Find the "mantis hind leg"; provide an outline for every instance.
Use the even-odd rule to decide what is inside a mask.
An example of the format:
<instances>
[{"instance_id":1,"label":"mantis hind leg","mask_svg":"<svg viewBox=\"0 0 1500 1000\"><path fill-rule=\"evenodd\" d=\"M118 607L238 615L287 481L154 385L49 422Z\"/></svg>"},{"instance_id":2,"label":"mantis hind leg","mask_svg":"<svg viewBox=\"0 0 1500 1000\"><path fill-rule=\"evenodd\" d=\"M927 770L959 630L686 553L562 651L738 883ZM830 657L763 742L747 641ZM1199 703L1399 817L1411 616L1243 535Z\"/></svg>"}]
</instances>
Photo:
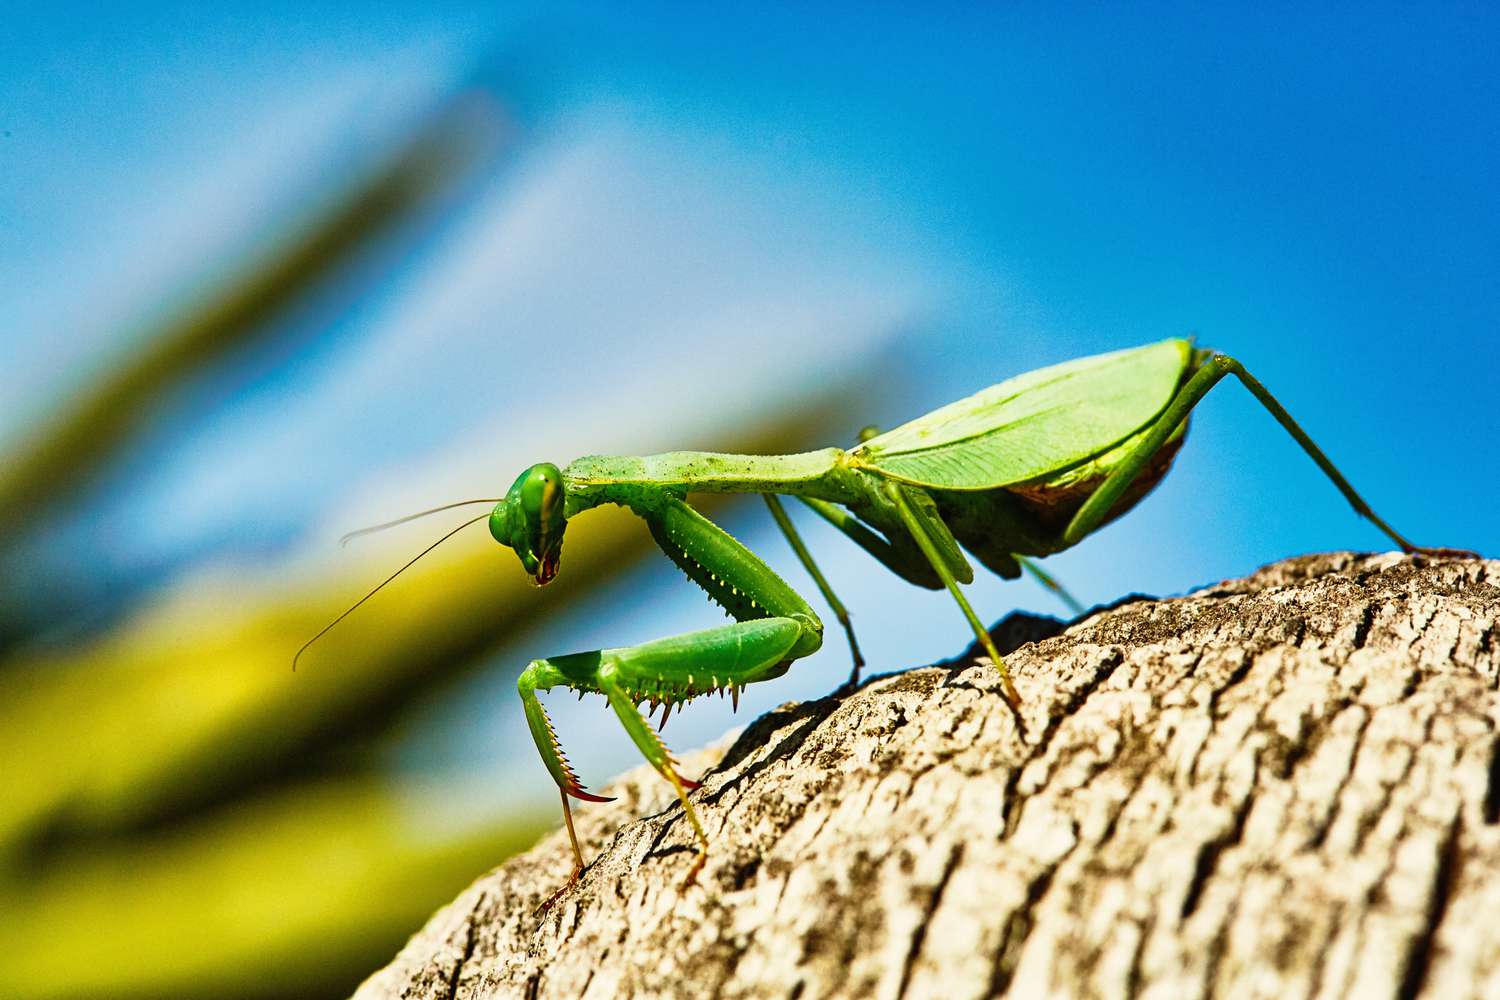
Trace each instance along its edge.
<instances>
[{"instance_id":1,"label":"mantis hind leg","mask_svg":"<svg viewBox=\"0 0 1500 1000\"><path fill-rule=\"evenodd\" d=\"M1070 545L1084 538L1102 523L1126 489L1207 392L1227 375L1233 374L1281 425L1334 484L1358 514L1369 520L1405 552L1473 555L1457 550L1424 548L1412 544L1375 513L1327 457L1268 390L1235 359L1226 355L1216 354L1203 364L1181 389L1154 424L1151 431L1109 475L1078 511L1063 532L1063 543Z\"/></svg>"},{"instance_id":2,"label":"mantis hind leg","mask_svg":"<svg viewBox=\"0 0 1500 1000\"><path fill-rule=\"evenodd\" d=\"M773 494L765 494L764 499L776 523L811 577L846 633L852 657L853 665L847 685L851 688L858 684L861 669L865 662L860 650L848 611L833 591L787 514L778 497Z\"/></svg>"}]
</instances>

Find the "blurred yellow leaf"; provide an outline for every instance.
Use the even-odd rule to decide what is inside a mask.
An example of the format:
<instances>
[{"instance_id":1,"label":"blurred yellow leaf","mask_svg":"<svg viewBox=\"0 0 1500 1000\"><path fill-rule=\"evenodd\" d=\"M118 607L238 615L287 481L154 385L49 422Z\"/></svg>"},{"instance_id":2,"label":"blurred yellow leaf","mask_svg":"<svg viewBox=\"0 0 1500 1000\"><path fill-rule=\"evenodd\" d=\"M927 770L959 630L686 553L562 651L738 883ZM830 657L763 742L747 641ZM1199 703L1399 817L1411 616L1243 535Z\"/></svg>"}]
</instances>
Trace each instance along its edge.
<instances>
[{"instance_id":1,"label":"blurred yellow leaf","mask_svg":"<svg viewBox=\"0 0 1500 1000\"><path fill-rule=\"evenodd\" d=\"M15 999L183 996L299 997L348 993L369 970L388 958L427 915L483 871L529 845L557 820L551 813L503 816L493 805L503 800L504 790L488 775L435 783L390 784L368 778L295 788L156 835L68 850L22 880L14 873L0 881L0 991Z\"/></svg>"},{"instance_id":2,"label":"blurred yellow leaf","mask_svg":"<svg viewBox=\"0 0 1500 1000\"><path fill-rule=\"evenodd\" d=\"M567 547L569 570L544 592L525 583L513 557L477 526L425 560L308 652L298 672L291 672L292 652L350 602L353 591L381 573L367 562L327 583L293 588L250 588L242 576L201 580L90 647L21 664L0 674L0 761L7 761L6 794L0 800L0 845L14 844L42 825L84 830L127 827L226 790L302 756L307 748L372 718L388 718L390 707L500 644L547 606L560 610L583 589L601 582L645 548L649 538L626 514L585 519L569 532Z\"/></svg>"}]
</instances>

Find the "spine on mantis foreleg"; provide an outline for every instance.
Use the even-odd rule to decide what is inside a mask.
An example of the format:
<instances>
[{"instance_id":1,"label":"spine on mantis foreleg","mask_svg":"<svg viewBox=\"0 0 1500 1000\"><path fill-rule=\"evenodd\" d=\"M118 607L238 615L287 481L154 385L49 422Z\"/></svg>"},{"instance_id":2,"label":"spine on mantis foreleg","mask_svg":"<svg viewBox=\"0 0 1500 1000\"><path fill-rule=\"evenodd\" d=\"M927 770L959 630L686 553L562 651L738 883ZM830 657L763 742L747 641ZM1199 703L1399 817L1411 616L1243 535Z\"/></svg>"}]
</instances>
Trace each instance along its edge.
<instances>
[{"instance_id":1,"label":"spine on mantis foreleg","mask_svg":"<svg viewBox=\"0 0 1500 1000\"><path fill-rule=\"evenodd\" d=\"M551 721L536 694L537 690L549 690L556 685L570 685L576 683L576 679L570 677L553 662L538 660L531 663L518 679L518 690L529 729L547 770L563 793L586 801L607 802L613 799L589 792L585 789L563 751Z\"/></svg>"},{"instance_id":2,"label":"spine on mantis foreleg","mask_svg":"<svg viewBox=\"0 0 1500 1000\"><path fill-rule=\"evenodd\" d=\"M735 619L742 622L771 617L788 617L803 623L803 638L790 650L790 660L810 654L821 644L822 625L812 607L753 552L679 498L666 493L639 510L659 547L685 574Z\"/></svg>"}]
</instances>

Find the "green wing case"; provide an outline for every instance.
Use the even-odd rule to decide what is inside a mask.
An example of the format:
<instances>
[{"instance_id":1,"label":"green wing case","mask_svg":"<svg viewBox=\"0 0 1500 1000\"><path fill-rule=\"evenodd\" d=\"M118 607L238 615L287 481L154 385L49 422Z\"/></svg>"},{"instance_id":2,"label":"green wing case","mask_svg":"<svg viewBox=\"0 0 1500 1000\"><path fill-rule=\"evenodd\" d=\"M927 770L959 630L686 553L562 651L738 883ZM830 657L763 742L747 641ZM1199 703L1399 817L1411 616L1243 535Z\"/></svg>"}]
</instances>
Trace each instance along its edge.
<instances>
[{"instance_id":1,"label":"green wing case","mask_svg":"<svg viewBox=\"0 0 1500 1000\"><path fill-rule=\"evenodd\" d=\"M858 465L903 482L947 490L986 490L1036 479L1085 461L1113 447L1148 424L1172 400L1193 353L1188 340L1174 339L1132 349L1094 356L1028 372L936 410L861 444L850 453Z\"/></svg>"}]
</instances>

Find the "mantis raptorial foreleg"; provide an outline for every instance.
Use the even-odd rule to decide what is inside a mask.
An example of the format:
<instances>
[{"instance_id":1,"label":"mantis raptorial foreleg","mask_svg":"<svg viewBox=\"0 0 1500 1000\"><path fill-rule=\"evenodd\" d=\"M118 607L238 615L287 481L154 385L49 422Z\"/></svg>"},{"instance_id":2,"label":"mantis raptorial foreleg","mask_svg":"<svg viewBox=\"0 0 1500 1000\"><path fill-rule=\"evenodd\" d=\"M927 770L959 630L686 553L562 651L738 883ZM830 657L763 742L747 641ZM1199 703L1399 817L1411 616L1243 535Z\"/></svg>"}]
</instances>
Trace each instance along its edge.
<instances>
[{"instance_id":1,"label":"mantis raptorial foreleg","mask_svg":"<svg viewBox=\"0 0 1500 1000\"><path fill-rule=\"evenodd\" d=\"M1075 543L1095 530L1107 517L1114 504L1201 399L1226 375L1233 373L1313 460L1338 489L1358 514L1368 519L1405 552L1455 552L1447 549L1428 549L1413 545L1375 513L1321 450L1273 396L1235 358L1216 353L1205 362L1178 392L1152 426L1152 430L1111 473L1074 516L1063 532L1062 539L1067 544Z\"/></svg>"},{"instance_id":2,"label":"mantis raptorial foreleg","mask_svg":"<svg viewBox=\"0 0 1500 1000\"><path fill-rule=\"evenodd\" d=\"M689 699L703 693L732 690L736 699L742 685L762 678L768 670L781 663L803 635L804 623L788 618L769 618L726 626L609 652L599 672L599 685L627 731L648 762L674 786L699 844L699 853L684 882L691 884L707 857L708 841L684 788L697 786L676 773L674 760L636 705L643 698L654 703L659 699L669 707L672 701Z\"/></svg>"},{"instance_id":3,"label":"mantis raptorial foreleg","mask_svg":"<svg viewBox=\"0 0 1500 1000\"><path fill-rule=\"evenodd\" d=\"M959 586L959 579L953 571L951 560L954 553L968 567L955 541L928 498L914 489L895 482L887 482L884 486L885 493L892 502L904 523L958 605L971 626L977 639L1000 674L1004 695L1016 716L1020 718L1020 701L1006 665L991 636L972 608ZM965 582L972 581L972 568L969 568Z\"/></svg>"},{"instance_id":4,"label":"mantis raptorial foreleg","mask_svg":"<svg viewBox=\"0 0 1500 1000\"><path fill-rule=\"evenodd\" d=\"M637 707L642 702L664 707L662 723L672 706L703 694L731 691L735 700L744 684L763 678L769 669L781 662L804 635L805 622L775 616L657 640L632 647L601 650L533 661L521 676L518 686L531 733L547 768L563 794L563 808L575 856L575 867L570 882L583 870L582 854L573 829L568 796L588 801L609 801L585 790L564 755L536 692L557 686L596 691L605 695L644 758L674 787L700 845L700 856L687 878L690 882L701 866L708 842L686 792L697 785L677 772L675 760Z\"/></svg>"},{"instance_id":5,"label":"mantis raptorial foreleg","mask_svg":"<svg viewBox=\"0 0 1500 1000\"><path fill-rule=\"evenodd\" d=\"M547 770L559 787L565 823L576 862L567 882L541 905L544 910L563 891L575 882L583 870L584 864L573 821L569 799L569 795L588 801L610 801L609 797L596 795L585 790L571 766L558 741L555 730L536 692L571 683L571 675L560 668L558 664L543 659L532 662L518 679L518 690L529 729Z\"/></svg>"},{"instance_id":6,"label":"mantis raptorial foreleg","mask_svg":"<svg viewBox=\"0 0 1500 1000\"><path fill-rule=\"evenodd\" d=\"M567 761L536 693L559 686L604 694L642 755L675 789L700 848L686 881L693 881L705 860L709 843L686 792L697 784L678 775L673 758L638 706L663 707L662 725L673 707L704 694L729 692L736 701L743 685L779 675L790 661L808 655L821 645L822 626L809 604L748 549L671 492L644 492L633 510L645 519L660 548L739 622L626 647L593 651L532 661L517 683L532 736L547 768L563 794L563 807L575 856L575 868L569 884L582 872L582 854L573 831L568 796L597 802L602 798L584 790Z\"/></svg>"},{"instance_id":7,"label":"mantis raptorial foreleg","mask_svg":"<svg viewBox=\"0 0 1500 1000\"><path fill-rule=\"evenodd\" d=\"M848 611L835 594L792 523L778 497L773 494L765 494L764 499L776 523L820 591L846 633L851 653L853 664L847 685L851 688L858 684L861 669L865 662L859 648Z\"/></svg>"}]
</instances>

